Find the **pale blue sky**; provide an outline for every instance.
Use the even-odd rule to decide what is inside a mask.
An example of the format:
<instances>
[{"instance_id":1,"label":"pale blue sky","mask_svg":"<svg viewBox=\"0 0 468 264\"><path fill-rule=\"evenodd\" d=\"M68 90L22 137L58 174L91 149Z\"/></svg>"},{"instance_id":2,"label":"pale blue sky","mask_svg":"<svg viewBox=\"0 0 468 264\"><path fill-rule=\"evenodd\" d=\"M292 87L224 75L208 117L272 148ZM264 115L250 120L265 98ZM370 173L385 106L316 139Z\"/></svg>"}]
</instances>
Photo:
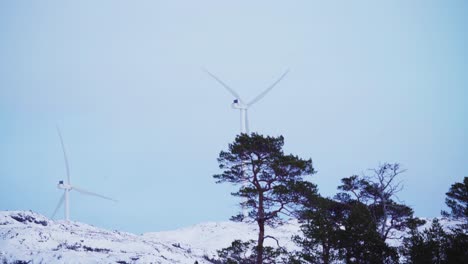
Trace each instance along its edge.
<instances>
[{"instance_id":1,"label":"pale blue sky","mask_svg":"<svg viewBox=\"0 0 468 264\"><path fill-rule=\"evenodd\" d=\"M285 135L285 151L313 159L317 174L310 178L324 195L334 195L341 178L360 173L383 162L399 162L408 170L401 178L406 186L399 198L415 209L417 216L437 216L444 205L444 196L450 185L468 175L468 17L467 1L124 1L91 1L1 1L0 9L0 210L33 210L48 216L52 213L62 193L55 184L65 177L65 168L55 125L60 125L69 155L73 184L119 199L117 204L73 193L71 199L71 217L76 220L107 228L136 232L165 230L207 221L226 220L235 213L237 200L229 195L232 187L215 184L212 175L219 172L216 159L220 150L225 149L239 130L239 112L230 108L233 97L202 71L205 66L234 88L248 100L256 96L286 69L291 68L290 74L262 100L248 110L251 130L270 135Z\"/></svg>"}]
</instances>

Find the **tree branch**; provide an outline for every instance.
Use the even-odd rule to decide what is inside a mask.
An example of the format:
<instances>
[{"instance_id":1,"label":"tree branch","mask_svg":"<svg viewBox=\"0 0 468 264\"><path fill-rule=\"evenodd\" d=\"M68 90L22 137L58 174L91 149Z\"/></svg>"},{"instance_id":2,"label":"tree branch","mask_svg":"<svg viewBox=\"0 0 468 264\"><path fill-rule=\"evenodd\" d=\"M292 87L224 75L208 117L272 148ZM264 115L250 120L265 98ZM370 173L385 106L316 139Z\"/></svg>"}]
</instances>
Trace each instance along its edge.
<instances>
[{"instance_id":1,"label":"tree branch","mask_svg":"<svg viewBox=\"0 0 468 264\"><path fill-rule=\"evenodd\" d=\"M274 237L270 235L268 235L263 238L265 239L269 238L275 240L277 244L277 246L281 248L280 244L279 243L278 239L277 239Z\"/></svg>"}]
</instances>

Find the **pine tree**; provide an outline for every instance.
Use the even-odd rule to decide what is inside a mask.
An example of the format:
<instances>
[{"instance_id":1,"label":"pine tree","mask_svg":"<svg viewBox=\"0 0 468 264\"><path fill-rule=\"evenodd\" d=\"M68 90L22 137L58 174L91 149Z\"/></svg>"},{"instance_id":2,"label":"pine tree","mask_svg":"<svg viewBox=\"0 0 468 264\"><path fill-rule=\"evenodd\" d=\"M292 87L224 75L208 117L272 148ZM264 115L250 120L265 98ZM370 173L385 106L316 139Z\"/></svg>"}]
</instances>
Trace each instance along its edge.
<instances>
[{"instance_id":1,"label":"pine tree","mask_svg":"<svg viewBox=\"0 0 468 264\"><path fill-rule=\"evenodd\" d=\"M465 222L468 222L468 177L464 177L463 183L459 183L457 182L452 185L449 190L446 194L447 195L446 200L446 205L450 208L450 212L443 211L442 214L449 217L458 218L465 220Z\"/></svg>"},{"instance_id":2,"label":"pine tree","mask_svg":"<svg viewBox=\"0 0 468 264\"><path fill-rule=\"evenodd\" d=\"M306 186L314 186L308 182L303 181L303 177L314 173L311 159L305 160L293 155L285 155L282 149L284 142L284 137L265 137L254 132L250 135L244 134L237 136L234 142L229 144L228 151L221 151L218 158L219 166L224 173L212 176L220 183L228 182L240 186L239 190L231 194L243 199L241 205L249 210L249 216L250 220L257 223L259 230L256 251L256 264L262 264L264 257L264 239L273 237L265 235L265 225L273 226L281 222L280 214L287 214L297 198L294 191ZM241 213L233 219L244 220Z\"/></svg>"},{"instance_id":3,"label":"pine tree","mask_svg":"<svg viewBox=\"0 0 468 264\"><path fill-rule=\"evenodd\" d=\"M298 218L301 225L302 236L294 236L295 243L302 248L301 252L298 254L301 259L309 263L321 263L326 264L333 263L333 261L339 259L338 253L339 245L339 236L342 231L340 228L344 217L344 209L342 204L331 199L312 194L308 197L302 200L302 207L298 212Z\"/></svg>"},{"instance_id":4,"label":"pine tree","mask_svg":"<svg viewBox=\"0 0 468 264\"><path fill-rule=\"evenodd\" d=\"M367 206L361 202L351 199L349 195L345 194L341 194L339 201L321 197L312 192L300 200L301 207L298 214L301 225L302 236L295 236L294 240L297 245L301 247L301 251L296 254L296 260L300 263L318 263L322 264L337 263L397 263L398 259L397 253L394 249L387 246L377 231L376 224L371 216L371 212Z\"/></svg>"},{"instance_id":5,"label":"pine tree","mask_svg":"<svg viewBox=\"0 0 468 264\"><path fill-rule=\"evenodd\" d=\"M254 264L256 260L252 254L249 254L255 241L251 240L246 242L239 240L234 240L229 247L218 250L218 256L222 259L222 263L229 264L238 264L242 263L249 264Z\"/></svg>"},{"instance_id":6,"label":"pine tree","mask_svg":"<svg viewBox=\"0 0 468 264\"><path fill-rule=\"evenodd\" d=\"M422 232L418 231L416 226L410 226L410 237L404 238L401 252L405 259L404 263L411 264L423 264L427 263L444 264L463 264L468 263L468 234L461 228L450 229L449 231L445 231L437 218L435 218L430 228L426 229Z\"/></svg>"},{"instance_id":7,"label":"pine tree","mask_svg":"<svg viewBox=\"0 0 468 264\"><path fill-rule=\"evenodd\" d=\"M424 235L428 249L431 254L432 258L432 263L436 264L440 264L447 263L446 251L448 242L448 238L447 234L444 230L437 218L435 218L432 223L431 227L424 231Z\"/></svg>"},{"instance_id":8,"label":"pine tree","mask_svg":"<svg viewBox=\"0 0 468 264\"><path fill-rule=\"evenodd\" d=\"M452 233L449 235L447 243L446 253L447 259L447 263L454 264L464 264L468 263L468 235L467 231L459 227L458 228L452 229Z\"/></svg>"},{"instance_id":9,"label":"pine tree","mask_svg":"<svg viewBox=\"0 0 468 264\"><path fill-rule=\"evenodd\" d=\"M415 226L411 226L410 237L404 238L403 243L403 248L402 253L405 257L408 264L418 264L431 263L438 264L453 263L448 261L447 252L450 237L444 230L437 218L435 218L432 223L430 228L427 229L420 233Z\"/></svg>"},{"instance_id":10,"label":"pine tree","mask_svg":"<svg viewBox=\"0 0 468 264\"><path fill-rule=\"evenodd\" d=\"M371 212L371 216L376 224L378 233L384 241L391 237L392 231L397 230L404 231L408 225L408 221L413 217L413 210L406 205L395 202L394 198L397 193L403 189L400 183L396 181L396 177L400 174L404 172L398 163L393 164L385 163L375 169L371 169L371 175L358 176L356 175L342 179L342 185L337 188L346 192L340 193L335 197L339 199L352 199L352 196L359 202L366 204Z\"/></svg>"},{"instance_id":11,"label":"pine tree","mask_svg":"<svg viewBox=\"0 0 468 264\"><path fill-rule=\"evenodd\" d=\"M468 177L464 177L463 183L454 183L446 194L446 205L450 208L451 212L441 211L444 216L450 217L462 220L462 224L457 225L457 227L451 229L451 233L449 237L446 255L448 263L468 263L468 187Z\"/></svg>"},{"instance_id":12,"label":"pine tree","mask_svg":"<svg viewBox=\"0 0 468 264\"><path fill-rule=\"evenodd\" d=\"M346 263L358 263L362 264L366 263L370 264L377 263L398 263L398 259L397 252L386 244L377 231L377 227L371 216L371 213L366 205L360 202L354 200L345 201L346 207L342 227L339 240L341 252Z\"/></svg>"}]
</instances>

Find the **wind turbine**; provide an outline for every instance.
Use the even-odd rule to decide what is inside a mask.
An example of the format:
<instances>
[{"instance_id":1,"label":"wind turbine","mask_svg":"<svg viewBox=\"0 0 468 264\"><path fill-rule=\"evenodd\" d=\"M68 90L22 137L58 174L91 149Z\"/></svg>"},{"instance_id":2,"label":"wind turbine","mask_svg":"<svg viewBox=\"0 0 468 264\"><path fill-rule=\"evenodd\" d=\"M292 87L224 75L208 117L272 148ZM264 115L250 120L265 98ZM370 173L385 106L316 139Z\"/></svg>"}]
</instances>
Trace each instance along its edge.
<instances>
[{"instance_id":1,"label":"wind turbine","mask_svg":"<svg viewBox=\"0 0 468 264\"><path fill-rule=\"evenodd\" d=\"M235 98L232 104L232 108L240 110L240 132L249 134L249 129L247 109L260 100L288 74L289 69L284 72L280 77L265 90L248 103L245 103L234 89L233 89L216 76L207 70L205 69L203 70L225 88L228 92L232 94Z\"/></svg>"},{"instance_id":2,"label":"wind turbine","mask_svg":"<svg viewBox=\"0 0 468 264\"><path fill-rule=\"evenodd\" d=\"M98 197L116 202L118 202L111 198L95 193L86 190L76 186L71 185L70 176L70 172L68 160L62 136L59 128L57 127L58 134L59 136L64 157L67 179L65 184L63 180L60 180L57 186L60 189L64 190L64 192L60 199L58 204L53 213L51 218L54 218L58 210L59 210L63 203L65 203L65 220L69 222L69 216L70 210L69 199L70 191L74 190L80 193Z\"/></svg>"},{"instance_id":3,"label":"wind turbine","mask_svg":"<svg viewBox=\"0 0 468 264\"><path fill-rule=\"evenodd\" d=\"M210 72L208 70L204 69L205 72L213 78L224 87L225 87L228 92L232 94L235 98L232 104L232 108L240 110L240 132L243 133L249 134L248 116L247 112L248 108L260 100L270 91L289 73L289 68L273 83L265 90L254 98L254 99L247 103L241 99L237 92L226 84L220 79L216 76ZM244 217L248 217L248 213L247 209L243 205L242 209L242 213ZM246 169L244 163L242 163L242 172L244 173ZM243 186L245 187L248 185L244 181Z\"/></svg>"}]
</instances>

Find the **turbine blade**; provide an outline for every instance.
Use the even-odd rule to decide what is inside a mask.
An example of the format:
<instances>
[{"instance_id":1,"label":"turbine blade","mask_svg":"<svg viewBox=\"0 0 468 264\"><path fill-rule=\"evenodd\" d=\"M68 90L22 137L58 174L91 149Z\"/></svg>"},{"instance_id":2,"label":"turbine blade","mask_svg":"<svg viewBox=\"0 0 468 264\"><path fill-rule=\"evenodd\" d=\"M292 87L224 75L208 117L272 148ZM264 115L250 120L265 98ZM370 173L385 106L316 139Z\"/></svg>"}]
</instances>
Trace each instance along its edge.
<instances>
[{"instance_id":1,"label":"turbine blade","mask_svg":"<svg viewBox=\"0 0 468 264\"><path fill-rule=\"evenodd\" d=\"M57 205L51 217L51 219L53 219L58 211L62 205L65 199L65 192L61 197L58 204Z\"/></svg>"},{"instance_id":2,"label":"turbine blade","mask_svg":"<svg viewBox=\"0 0 468 264\"><path fill-rule=\"evenodd\" d=\"M66 152L65 147L62 136L61 132L58 126L57 125L57 129L60 139L64 157L66 169L67 178L67 182L70 186L70 172L68 160Z\"/></svg>"},{"instance_id":3,"label":"turbine blade","mask_svg":"<svg viewBox=\"0 0 468 264\"><path fill-rule=\"evenodd\" d=\"M77 191L83 194L94 196L109 200L116 202L118 202L118 201L109 197L104 196L93 192L88 191L78 187L74 186L72 186L72 189Z\"/></svg>"},{"instance_id":4,"label":"turbine blade","mask_svg":"<svg viewBox=\"0 0 468 264\"><path fill-rule=\"evenodd\" d=\"M219 83L224 87L237 99L243 104L245 104L238 94L237 93L237 92L230 87L221 80L216 76L210 72L206 69L203 69L204 71Z\"/></svg>"},{"instance_id":5,"label":"turbine blade","mask_svg":"<svg viewBox=\"0 0 468 264\"><path fill-rule=\"evenodd\" d=\"M249 106L253 105L255 103L261 99L274 87L289 73L289 69L287 69L277 80L264 91L247 104Z\"/></svg>"}]
</instances>

